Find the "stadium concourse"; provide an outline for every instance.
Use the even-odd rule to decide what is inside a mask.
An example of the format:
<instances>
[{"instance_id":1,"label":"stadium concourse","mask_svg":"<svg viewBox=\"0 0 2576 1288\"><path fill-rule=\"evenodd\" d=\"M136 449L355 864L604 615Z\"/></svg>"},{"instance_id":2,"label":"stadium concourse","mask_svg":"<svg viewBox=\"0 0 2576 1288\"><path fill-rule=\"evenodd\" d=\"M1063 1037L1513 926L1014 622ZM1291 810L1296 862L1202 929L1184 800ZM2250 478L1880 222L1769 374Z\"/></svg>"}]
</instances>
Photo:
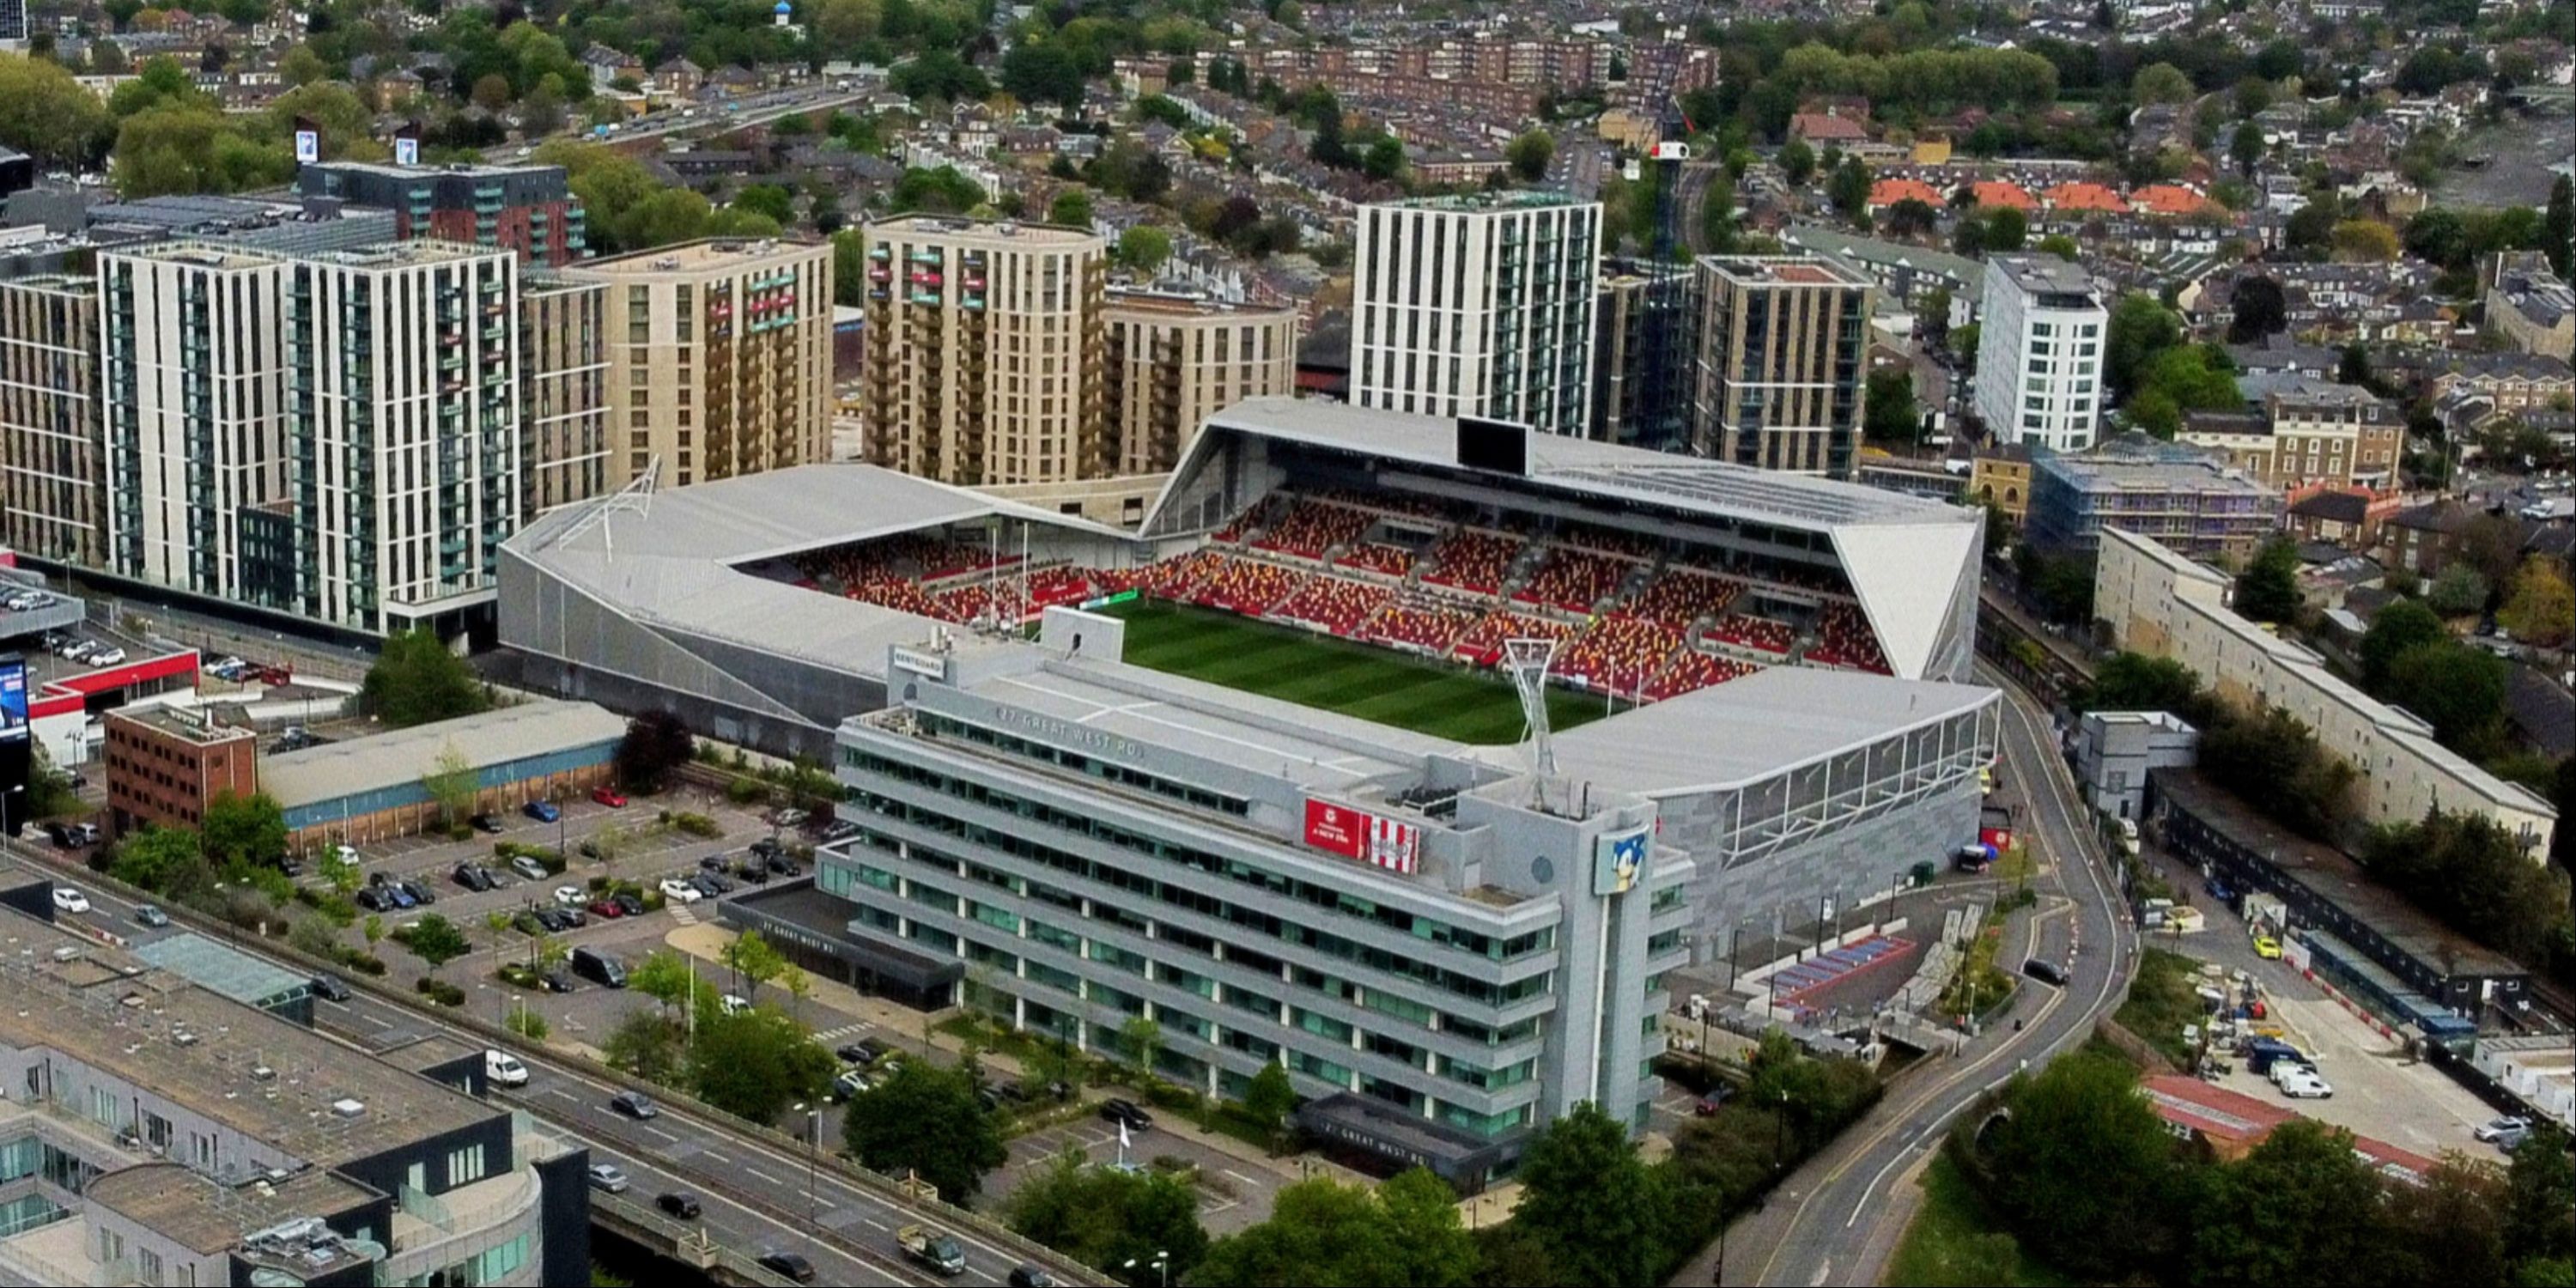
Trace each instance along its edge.
<instances>
[{"instance_id":1,"label":"stadium concourse","mask_svg":"<svg viewBox=\"0 0 2576 1288\"><path fill-rule=\"evenodd\" d=\"M1853 486L1463 421L1258 398L1211 417L1136 534L861 465L819 466L570 508L534 523L504 550L502 633L533 685L624 706L677 705L722 737L819 753L838 718L885 703L886 649L923 643L930 622L993 633L1021 632L1052 606L1132 599L1193 605L1458 668L1493 668L1509 639L1555 640L1549 683L1631 702L1659 702L1786 665L1935 680L1965 676L1973 630L1973 578L1982 531L1973 512Z\"/></svg>"}]
</instances>

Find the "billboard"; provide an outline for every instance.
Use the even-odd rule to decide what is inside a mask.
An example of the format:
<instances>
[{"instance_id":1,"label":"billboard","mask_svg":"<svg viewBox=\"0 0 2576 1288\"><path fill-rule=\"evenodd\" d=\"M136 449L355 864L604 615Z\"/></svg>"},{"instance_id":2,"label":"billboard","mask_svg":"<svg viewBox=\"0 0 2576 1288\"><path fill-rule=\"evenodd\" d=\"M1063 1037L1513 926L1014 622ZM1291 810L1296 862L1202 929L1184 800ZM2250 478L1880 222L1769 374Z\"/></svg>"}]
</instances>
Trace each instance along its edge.
<instances>
[{"instance_id":1,"label":"billboard","mask_svg":"<svg viewBox=\"0 0 2576 1288\"><path fill-rule=\"evenodd\" d=\"M294 157L300 163L315 163L319 161L319 132L308 128L294 131Z\"/></svg>"},{"instance_id":2,"label":"billboard","mask_svg":"<svg viewBox=\"0 0 2576 1288\"><path fill-rule=\"evenodd\" d=\"M0 740L22 741L30 737L27 677L25 661L18 653L0 654Z\"/></svg>"},{"instance_id":3,"label":"billboard","mask_svg":"<svg viewBox=\"0 0 2576 1288\"><path fill-rule=\"evenodd\" d=\"M1649 830L1643 827L1627 832L1603 835L1596 838L1593 894L1601 896L1622 894L1632 889L1644 872L1649 845Z\"/></svg>"},{"instance_id":4,"label":"billboard","mask_svg":"<svg viewBox=\"0 0 2576 1288\"><path fill-rule=\"evenodd\" d=\"M1305 842L1316 848L1408 875L1418 869L1420 835L1418 826L1314 798L1307 799L1305 815Z\"/></svg>"},{"instance_id":5,"label":"billboard","mask_svg":"<svg viewBox=\"0 0 2576 1288\"><path fill-rule=\"evenodd\" d=\"M394 141L394 150L395 164L407 167L419 165L419 141L416 137L398 136Z\"/></svg>"}]
</instances>

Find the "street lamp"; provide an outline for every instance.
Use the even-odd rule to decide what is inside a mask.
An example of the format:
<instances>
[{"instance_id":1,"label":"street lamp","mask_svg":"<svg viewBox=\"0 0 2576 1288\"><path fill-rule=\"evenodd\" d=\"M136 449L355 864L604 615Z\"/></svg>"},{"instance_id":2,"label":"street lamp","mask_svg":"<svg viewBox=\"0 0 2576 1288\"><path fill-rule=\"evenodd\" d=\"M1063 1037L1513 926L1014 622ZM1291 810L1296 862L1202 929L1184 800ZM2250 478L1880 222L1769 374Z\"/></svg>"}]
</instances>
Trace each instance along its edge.
<instances>
[{"instance_id":1,"label":"street lamp","mask_svg":"<svg viewBox=\"0 0 2576 1288\"><path fill-rule=\"evenodd\" d=\"M1169 1288L1169 1255L1167 1251L1158 1251L1148 1264L1159 1271L1162 1288ZM1139 1267L1139 1259L1131 1258L1122 1263L1124 1269L1132 1270Z\"/></svg>"},{"instance_id":2,"label":"street lamp","mask_svg":"<svg viewBox=\"0 0 2576 1288\"><path fill-rule=\"evenodd\" d=\"M805 1234L809 1256L813 1250L814 1232L818 1225L817 1180L821 1107L799 1102L793 1105L793 1111L804 1113L808 1121L808 1216Z\"/></svg>"}]
</instances>

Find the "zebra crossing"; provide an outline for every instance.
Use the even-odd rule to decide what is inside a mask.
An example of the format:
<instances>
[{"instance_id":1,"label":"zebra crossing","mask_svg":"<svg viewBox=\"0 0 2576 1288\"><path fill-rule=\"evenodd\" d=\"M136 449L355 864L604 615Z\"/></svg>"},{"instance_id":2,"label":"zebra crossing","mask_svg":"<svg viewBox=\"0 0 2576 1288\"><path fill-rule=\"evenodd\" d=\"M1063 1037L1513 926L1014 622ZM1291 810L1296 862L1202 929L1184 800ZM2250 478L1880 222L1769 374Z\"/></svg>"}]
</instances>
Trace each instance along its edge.
<instances>
[{"instance_id":1,"label":"zebra crossing","mask_svg":"<svg viewBox=\"0 0 2576 1288\"><path fill-rule=\"evenodd\" d=\"M828 1047L849 1040L858 1038L872 1031L876 1026L866 1022L855 1022L818 1032L813 1035L815 1042Z\"/></svg>"}]
</instances>

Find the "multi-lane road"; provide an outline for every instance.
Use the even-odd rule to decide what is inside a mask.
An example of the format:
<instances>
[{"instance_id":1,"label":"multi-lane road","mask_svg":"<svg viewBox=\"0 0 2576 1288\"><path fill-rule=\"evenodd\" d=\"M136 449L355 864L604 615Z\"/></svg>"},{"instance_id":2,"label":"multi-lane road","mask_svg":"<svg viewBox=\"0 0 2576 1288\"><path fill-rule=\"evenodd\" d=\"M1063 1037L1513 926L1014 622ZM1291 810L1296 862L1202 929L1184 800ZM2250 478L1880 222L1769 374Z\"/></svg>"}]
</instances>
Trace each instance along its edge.
<instances>
[{"instance_id":1,"label":"multi-lane road","mask_svg":"<svg viewBox=\"0 0 2576 1288\"><path fill-rule=\"evenodd\" d=\"M2021 805L2016 829L2050 873L2037 914L2008 935L2007 965L2038 955L2068 967L2068 986L2059 990L2028 981L2014 1004L1958 1056L1901 1081L1870 1115L1786 1180L1761 1211L1737 1224L1723 1271L1726 1284L1803 1285L1873 1281L1903 1230L1890 1216L1890 1193L1924 1152L1937 1146L1958 1114L2025 1065L2035 1065L2086 1040L2096 1019L2116 1005L2134 968L2137 946L2095 831L2084 815L2044 712L2000 677L1987 672L1979 678L2004 689L2003 738L2004 782ZM1705 1253L1676 1277L1676 1283L1712 1283L1713 1259Z\"/></svg>"},{"instance_id":2,"label":"multi-lane road","mask_svg":"<svg viewBox=\"0 0 2576 1288\"><path fill-rule=\"evenodd\" d=\"M640 1121L611 1109L611 1099L625 1086L521 1049L532 1076L526 1086L492 1093L591 1148L593 1161L614 1162L632 1178L626 1198L649 1208L663 1192L684 1192L699 1198L703 1211L696 1223L713 1243L753 1258L772 1251L800 1252L811 1260L820 1283L1000 1284L1028 1257L980 1231L927 1215L895 1194L849 1178L825 1161L833 1142L825 1138L820 1153L775 1144L690 1112L685 1103L658 1098L659 1115ZM487 1045L482 1035L442 1018L361 990L344 1003L316 999L316 1027L369 1054L396 1052L406 1044L436 1037L474 1048ZM966 1251L967 1271L956 1280L941 1279L903 1259L893 1240L899 1226L928 1220L953 1234ZM90 924L135 941L188 932L183 925L155 931L134 920L135 902L101 889L85 872L61 877L90 896ZM1064 1283L1080 1282L1072 1266L1049 1259L1039 1262ZM781 1126L801 1136L803 1120ZM295 963L271 958L281 968L301 971ZM237 949L257 954L256 946L234 942Z\"/></svg>"}]
</instances>

